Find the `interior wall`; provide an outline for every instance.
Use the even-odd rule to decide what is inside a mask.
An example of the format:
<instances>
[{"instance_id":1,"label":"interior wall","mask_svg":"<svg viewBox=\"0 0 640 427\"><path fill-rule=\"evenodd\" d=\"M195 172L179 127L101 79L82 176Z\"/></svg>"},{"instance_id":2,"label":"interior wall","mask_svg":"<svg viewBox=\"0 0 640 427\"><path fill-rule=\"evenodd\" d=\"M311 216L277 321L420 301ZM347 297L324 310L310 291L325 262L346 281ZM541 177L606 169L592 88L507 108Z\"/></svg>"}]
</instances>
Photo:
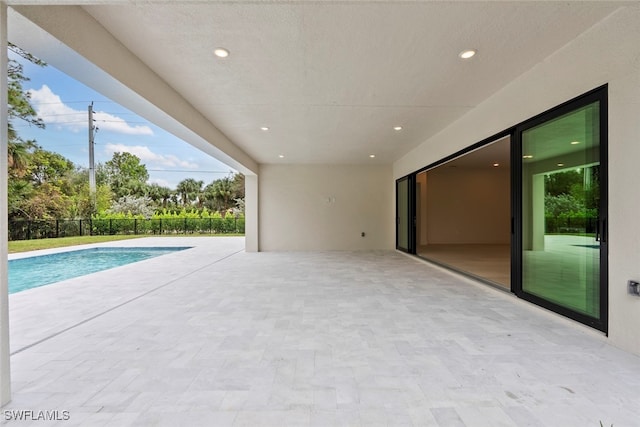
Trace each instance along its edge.
<instances>
[{"instance_id":1,"label":"interior wall","mask_svg":"<svg viewBox=\"0 0 640 427\"><path fill-rule=\"evenodd\" d=\"M260 251L345 250L355 250L394 249L395 221L394 184L391 166L333 165L261 165L259 177L260 195L259 201L260 211Z\"/></svg>"},{"instance_id":2,"label":"interior wall","mask_svg":"<svg viewBox=\"0 0 640 427\"><path fill-rule=\"evenodd\" d=\"M640 355L640 298L627 294L627 279L640 280L640 244L640 222L636 213L640 211L640 200L637 196L640 178L637 172L637 160L640 156L640 45L640 5L635 4L618 10L503 88L462 118L394 163L394 177L400 177L447 156L590 90L607 83L609 88L609 219L609 342Z\"/></svg>"},{"instance_id":3,"label":"interior wall","mask_svg":"<svg viewBox=\"0 0 640 427\"><path fill-rule=\"evenodd\" d=\"M428 171L427 202L427 210L422 219L426 221L429 239L429 244L510 244L510 171L506 168L473 169L450 168L446 164Z\"/></svg>"}]
</instances>

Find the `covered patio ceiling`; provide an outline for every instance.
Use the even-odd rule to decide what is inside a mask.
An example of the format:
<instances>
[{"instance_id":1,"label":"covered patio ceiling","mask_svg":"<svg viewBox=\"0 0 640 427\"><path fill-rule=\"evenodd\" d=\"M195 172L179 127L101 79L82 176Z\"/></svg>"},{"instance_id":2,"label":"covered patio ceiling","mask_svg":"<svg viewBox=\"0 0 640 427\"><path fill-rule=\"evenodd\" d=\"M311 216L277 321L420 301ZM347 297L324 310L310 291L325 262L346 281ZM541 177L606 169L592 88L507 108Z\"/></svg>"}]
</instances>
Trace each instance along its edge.
<instances>
[{"instance_id":1,"label":"covered patio ceiling","mask_svg":"<svg viewBox=\"0 0 640 427\"><path fill-rule=\"evenodd\" d=\"M129 104L121 92L126 88L200 137L200 148L209 143L216 147L210 153L240 169L244 166L255 172L255 164L285 163L348 164L390 164L456 120L619 7L624 2L606 1L582 2L334 1L83 1L8 1L16 12L10 22L10 40L44 58L49 63L193 143L187 132L183 134L160 115L150 114L134 102ZM94 73L78 66L71 53L75 51L119 84L107 90ZM477 56L465 61L457 56L465 49L477 49ZM45 30L36 38L32 27L22 29L28 22L23 16ZM215 48L227 48L229 56L223 59L214 55ZM525 102L536 93L525 93L513 102ZM215 135L201 131L203 122L216 131ZM45 32L54 42L43 43Z\"/></svg>"}]
</instances>

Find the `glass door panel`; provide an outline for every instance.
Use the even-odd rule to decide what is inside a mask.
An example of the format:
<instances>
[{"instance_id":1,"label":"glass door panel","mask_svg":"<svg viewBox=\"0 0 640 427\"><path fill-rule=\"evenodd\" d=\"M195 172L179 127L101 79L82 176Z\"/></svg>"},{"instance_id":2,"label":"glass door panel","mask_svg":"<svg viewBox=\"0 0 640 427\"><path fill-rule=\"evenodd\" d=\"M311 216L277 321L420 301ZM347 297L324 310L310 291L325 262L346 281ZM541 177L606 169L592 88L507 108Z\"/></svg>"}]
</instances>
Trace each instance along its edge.
<instances>
[{"instance_id":1,"label":"glass door panel","mask_svg":"<svg viewBox=\"0 0 640 427\"><path fill-rule=\"evenodd\" d=\"M397 249L403 250L408 252L410 248L409 244L410 240L410 219L409 215L410 211L409 186L410 182L409 178L404 178L396 182L396 202L397 216L396 220L397 224L396 235L396 245Z\"/></svg>"},{"instance_id":2,"label":"glass door panel","mask_svg":"<svg viewBox=\"0 0 640 427\"><path fill-rule=\"evenodd\" d=\"M561 308L589 318L601 319L601 236L600 232L601 202L600 198L601 180L600 102L597 101L522 131L521 135L522 163L522 292Z\"/></svg>"}]
</instances>

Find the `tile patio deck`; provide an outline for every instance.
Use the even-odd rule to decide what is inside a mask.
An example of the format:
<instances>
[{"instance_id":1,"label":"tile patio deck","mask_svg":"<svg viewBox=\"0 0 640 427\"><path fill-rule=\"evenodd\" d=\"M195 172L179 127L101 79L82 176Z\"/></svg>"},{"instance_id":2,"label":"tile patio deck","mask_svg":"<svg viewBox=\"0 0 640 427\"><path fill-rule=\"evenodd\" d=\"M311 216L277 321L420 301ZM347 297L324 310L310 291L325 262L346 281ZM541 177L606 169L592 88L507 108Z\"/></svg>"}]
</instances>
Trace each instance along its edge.
<instances>
[{"instance_id":1,"label":"tile patio deck","mask_svg":"<svg viewBox=\"0 0 640 427\"><path fill-rule=\"evenodd\" d=\"M12 365L13 401L4 410L69 410L70 420L56 422L10 422L15 425L106 426L283 426L382 425L457 426L600 426L640 426L640 358L612 347L595 332L520 301L511 295L395 252L244 253L242 238L164 238L159 245L196 245L193 249L11 295ZM157 238L111 243L115 246L157 245Z\"/></svg>"}]
</instances>

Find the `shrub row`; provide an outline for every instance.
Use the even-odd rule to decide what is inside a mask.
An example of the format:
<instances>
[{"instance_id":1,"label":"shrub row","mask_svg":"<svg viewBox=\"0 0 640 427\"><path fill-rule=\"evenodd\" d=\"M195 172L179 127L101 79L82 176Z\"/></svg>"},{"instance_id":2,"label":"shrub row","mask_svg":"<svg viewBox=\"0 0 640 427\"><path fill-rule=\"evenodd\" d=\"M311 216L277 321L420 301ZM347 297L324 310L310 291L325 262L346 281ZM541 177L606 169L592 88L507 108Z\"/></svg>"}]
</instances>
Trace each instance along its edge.
<instances>
[{"instance_id":1,"label":"shrub row","mask_svg":"<svg viewBox=\"0 0 640 427\"><path fill-rule=\"evenodd\" d=\"M112 219L94 219L91 221L93 234L99 235L112 234L193 234L214 233L218 234L227 233L244 233L244 229L245 221L243 217L236 218L230 215L225 218L171 218L167 219L157 218L148 219L140 218Z\"/></svg>"},{"instance_id":2,"label":"shrub row","mask_svg":"<svg viewBox=\"0 0 640 427\"><path fill-rule=\"evenodd\" d=\"M581 217L569 217L564 216L560 217L545 217L545 233L573 233L577 232L586 233L596 233L596 228L597 218Z\"/></svg>"},{"instance_id":3,"label":"shrub row","mask_svg":"<svg viewBox=\"0 0 640 427\"><path fill-rule=\"evenodd\" d=\"M190 216L181 217L168 215L164 218L138 218L130 216L106 218L102 217L78 220L17 220L9 222L9 240L23 240L88 235L103 235L126 234L140 235L179 234L244 234L245 226L244 216L227 215L223 217L218 214L202 218Z\"/></svg>"}]
</instances>

